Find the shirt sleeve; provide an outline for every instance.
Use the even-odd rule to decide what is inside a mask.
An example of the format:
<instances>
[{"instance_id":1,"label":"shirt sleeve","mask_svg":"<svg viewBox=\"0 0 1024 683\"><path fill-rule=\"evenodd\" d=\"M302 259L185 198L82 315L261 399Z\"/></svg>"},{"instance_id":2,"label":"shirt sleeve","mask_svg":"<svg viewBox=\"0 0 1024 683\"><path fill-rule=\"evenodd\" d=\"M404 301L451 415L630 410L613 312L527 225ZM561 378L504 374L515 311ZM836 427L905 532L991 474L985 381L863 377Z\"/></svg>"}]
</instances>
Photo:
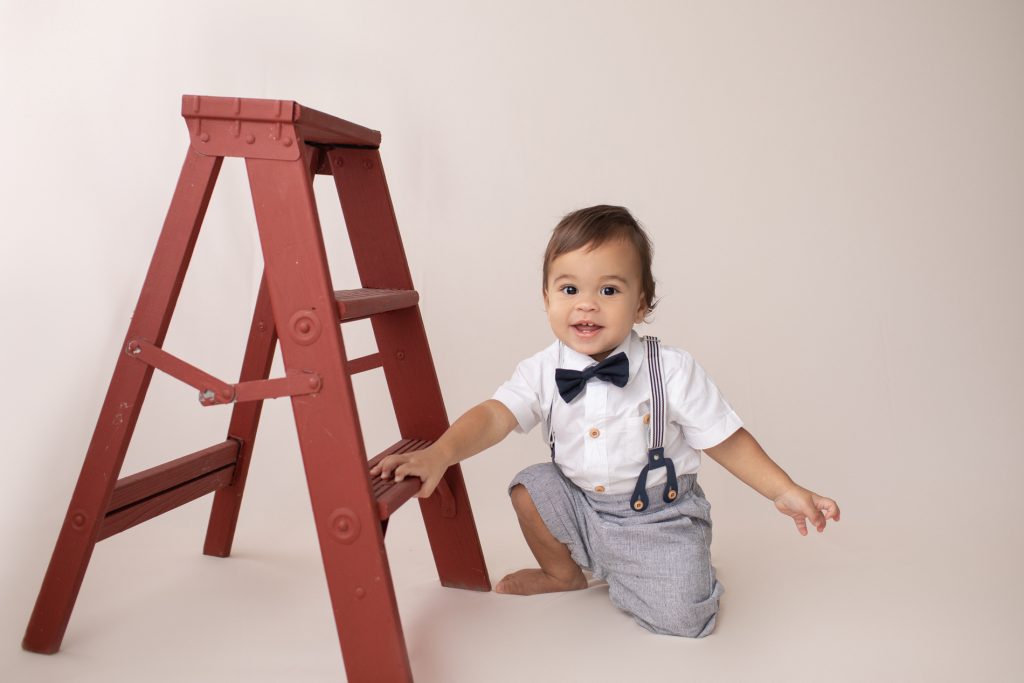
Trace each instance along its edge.
<instances>
[{"instance_id":1,"label":"shirt sleeve","mask_svg":"<svg viewBox=\"0 0 1024 683\"><path fill-rule=\"evenodd\" d=\"M664 349L663 358L665 365L667 404L667 420L681 426L684 440L694 449L701 450L718 445L742 427L743 423L704 369L689 353L675 349Z\"/></svg>"},{"instance_id":2,"label":"shirt sleeve","mask_svg":"<svg viewBox=\"0 0 1024 683\"><path fill-rule=\"evenodd\" d=\"M543 364L539 354L520 362L510 379L501 385L491 397L506 406L517 419L516 432L527 433L545 418L542 399L543 391Z\"/></svg>"}]
</instances>

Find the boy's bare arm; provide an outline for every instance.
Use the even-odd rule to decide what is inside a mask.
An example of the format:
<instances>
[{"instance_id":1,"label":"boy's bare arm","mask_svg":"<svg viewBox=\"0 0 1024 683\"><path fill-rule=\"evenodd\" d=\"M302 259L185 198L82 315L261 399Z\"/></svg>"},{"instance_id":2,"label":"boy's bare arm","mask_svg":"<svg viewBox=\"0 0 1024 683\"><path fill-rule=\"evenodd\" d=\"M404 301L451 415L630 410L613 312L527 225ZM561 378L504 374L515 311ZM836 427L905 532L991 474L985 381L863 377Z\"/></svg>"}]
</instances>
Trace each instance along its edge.
<instances>
[{"instance_id":1,"label":"boy's bare arm","mask_svg":"<svg viewBox=\"0 0 1024 683\"><path fill-rule=\"evenodd\" d=\"M423 498L430 496L447 468L500 442L515 428L517 421L512 412L501 402L491 399L472 408L463 415L432 445L419 451L387 456L371 469L371 474L389 478L393 473L396 482L401 481L407 476L419 477L423 482L417 496Z\"/></svg>"},{"instance_id":2,"label":"boy's bare arm","mask_svg":"<svg viewBox=\"0 0 1024 683\"><path fill-rule=\"evenodd\" d=\"M705 449L705 453L742 481L773 501L779 511L793 518L800 534L807 535L806 520L810 520L819 533L823 531L829 518L838 522L840 518L839 508L834 500L818 495L796 484L767 454L749 432L742 428L717 446Z\"/></svg>"}]
</instances>

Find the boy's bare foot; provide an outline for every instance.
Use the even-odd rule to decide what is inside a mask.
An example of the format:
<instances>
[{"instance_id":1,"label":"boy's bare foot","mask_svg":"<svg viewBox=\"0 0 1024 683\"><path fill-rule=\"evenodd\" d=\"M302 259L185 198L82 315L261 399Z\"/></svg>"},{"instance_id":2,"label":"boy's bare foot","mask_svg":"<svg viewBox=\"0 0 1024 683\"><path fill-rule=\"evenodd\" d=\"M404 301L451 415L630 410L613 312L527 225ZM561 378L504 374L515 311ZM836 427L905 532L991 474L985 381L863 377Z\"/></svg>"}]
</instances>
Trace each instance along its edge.
<instances>
[{"instance_id":1,"label":"boy's bare foot","mask_svg":"<svg viewBox=\"0 0 1024 683\"><path fill-rule=\"evenodd\" d=\"M588 581L581 571L577 571L576 575L567 580L559 579L547 574L541 569L523 569L508 575L499 581L495 587L495 592L505 594L528 595L585 589L588 585Z\"/></svg>"}]
</instances>

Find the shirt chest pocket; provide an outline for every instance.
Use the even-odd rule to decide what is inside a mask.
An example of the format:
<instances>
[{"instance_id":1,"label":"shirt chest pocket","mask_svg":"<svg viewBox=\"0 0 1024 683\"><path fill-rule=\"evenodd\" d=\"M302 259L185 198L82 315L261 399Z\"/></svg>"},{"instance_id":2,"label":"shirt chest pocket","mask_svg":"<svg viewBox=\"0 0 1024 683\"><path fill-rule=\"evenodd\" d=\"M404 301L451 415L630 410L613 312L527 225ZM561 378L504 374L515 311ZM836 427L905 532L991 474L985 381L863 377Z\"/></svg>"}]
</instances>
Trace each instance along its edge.
<instances>
[{"instance_id":1,"label":"shirt chest pocket","mask_svg":"<svg viewBox=\"0 0 1024 683\"><path fill-rule=\"evenodd\" d=\"M608 438L607 451L609 458L623 462L629 462L640 463L641 467L647 460L647 427L643 417L633 417L619 419L607 431Z\"/></svg>"}]
</instances>

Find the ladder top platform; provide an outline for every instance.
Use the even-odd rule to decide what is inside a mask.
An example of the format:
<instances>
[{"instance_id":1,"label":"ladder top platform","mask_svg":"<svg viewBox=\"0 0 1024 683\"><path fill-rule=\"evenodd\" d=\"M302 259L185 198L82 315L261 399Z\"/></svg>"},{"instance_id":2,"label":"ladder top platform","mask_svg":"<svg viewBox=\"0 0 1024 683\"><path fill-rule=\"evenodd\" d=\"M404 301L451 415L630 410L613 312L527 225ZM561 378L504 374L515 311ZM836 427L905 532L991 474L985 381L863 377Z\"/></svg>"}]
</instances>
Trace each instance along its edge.
<instances>
[{"instance_id":1,"label":"ladder top platform","mask_svg":"<svg viewBox=\"0 0 1024 683\"><path fill-rule=\"evenodd\" d=\"M381 141L381 132L323 113L290 100L281 100L182 95L182 115L188 124L192 145L196 151L206 155L278 158L298 157L299 146L293 136L304 142L319 145L379 148Z\"/></svg>"}]
</instances>

